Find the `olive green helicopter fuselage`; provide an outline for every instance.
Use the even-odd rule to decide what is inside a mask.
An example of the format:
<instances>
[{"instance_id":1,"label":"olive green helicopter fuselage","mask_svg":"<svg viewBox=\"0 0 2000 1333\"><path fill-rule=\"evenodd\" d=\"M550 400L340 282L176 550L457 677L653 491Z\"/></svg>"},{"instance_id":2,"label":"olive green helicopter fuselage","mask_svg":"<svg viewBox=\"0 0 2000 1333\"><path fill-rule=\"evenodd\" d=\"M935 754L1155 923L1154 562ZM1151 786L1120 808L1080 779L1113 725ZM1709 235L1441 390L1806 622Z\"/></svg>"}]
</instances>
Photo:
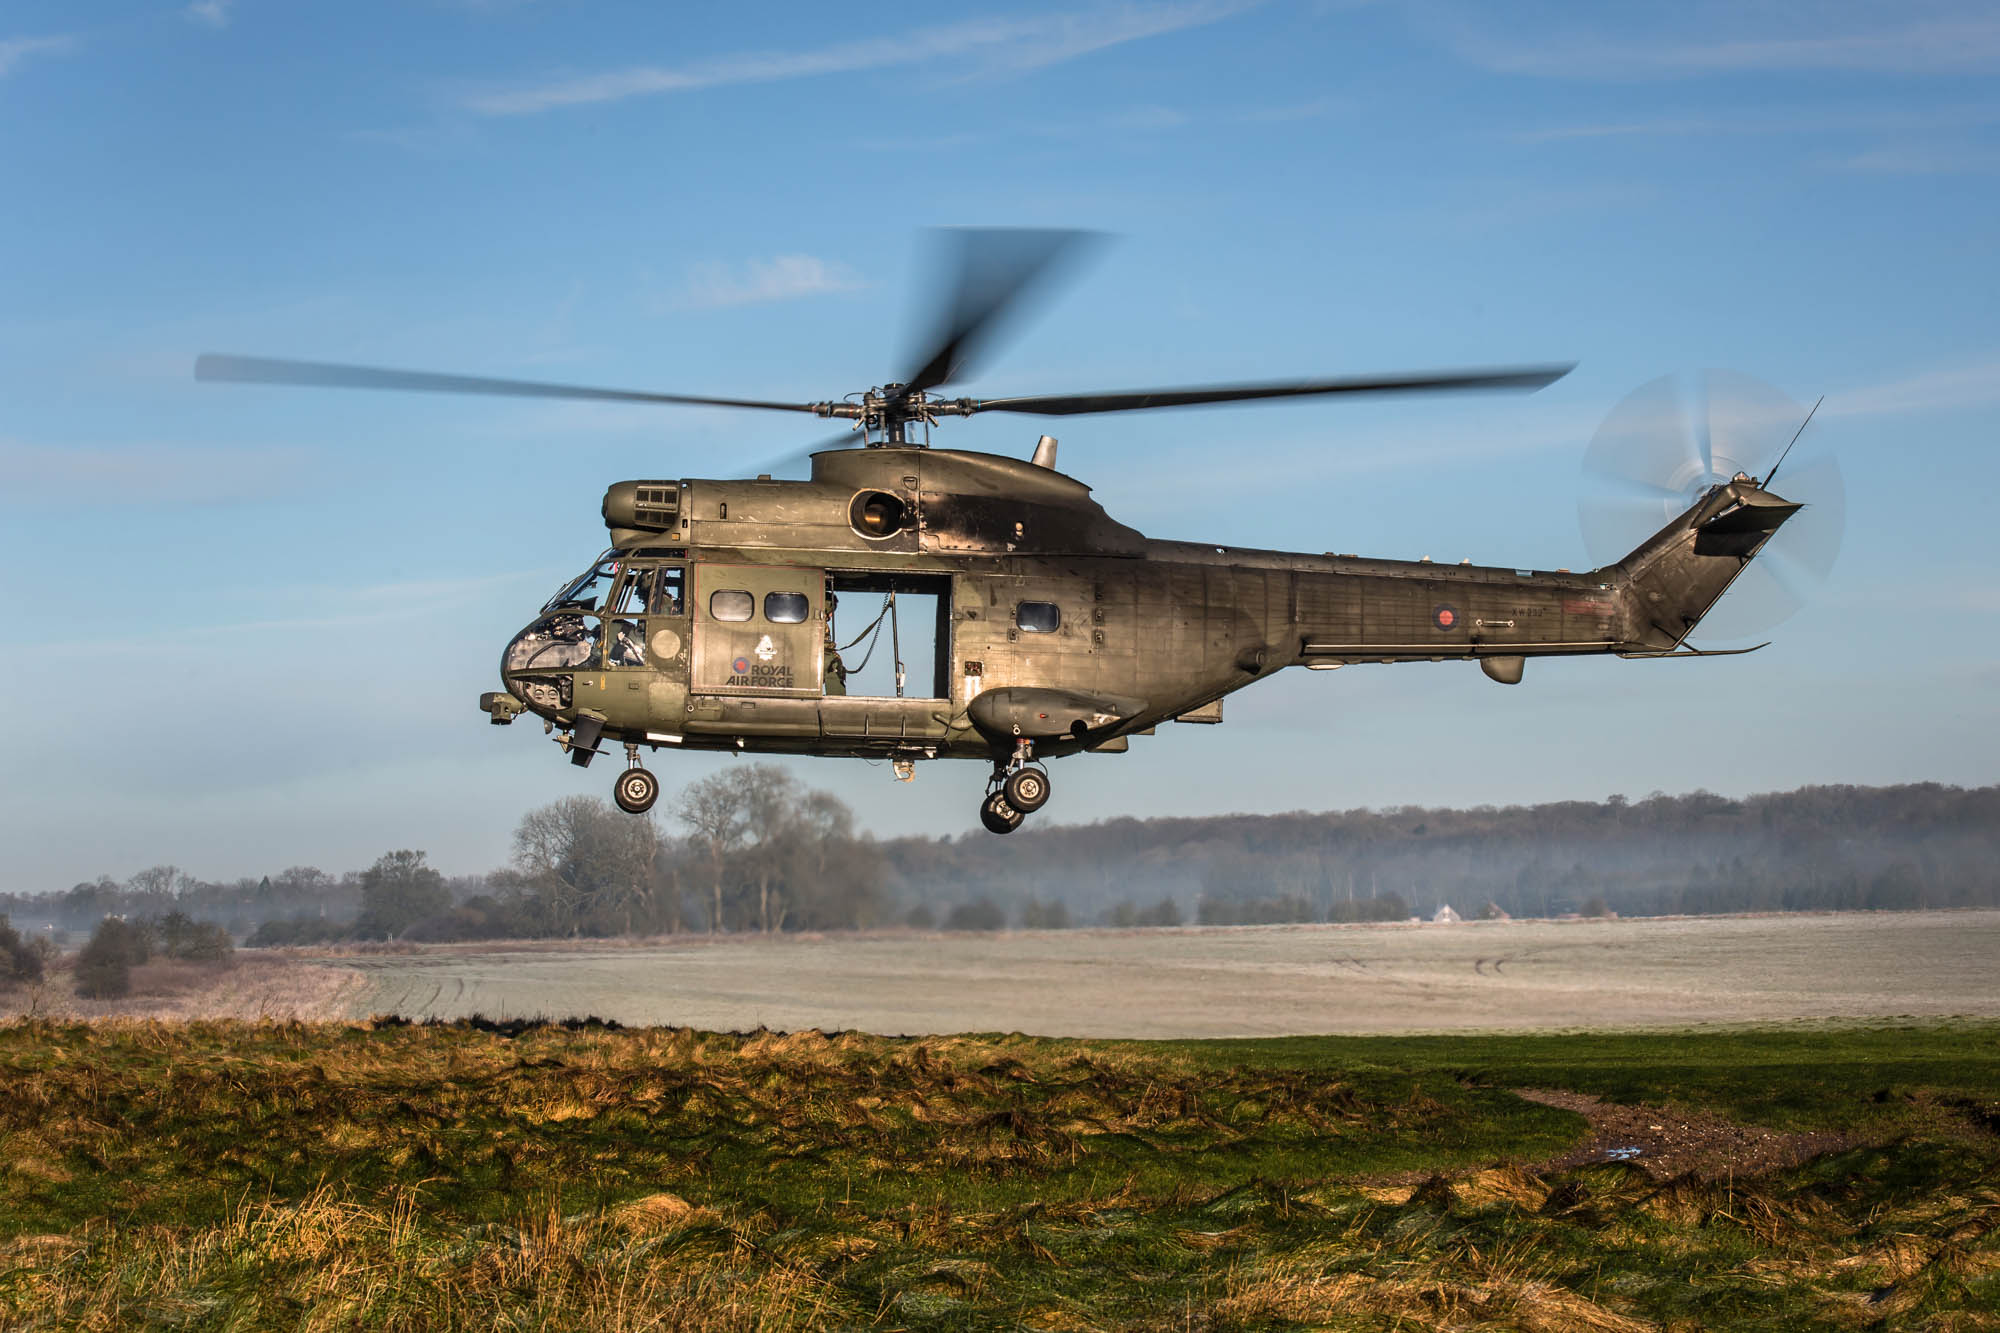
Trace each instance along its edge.
<instances>
[{"instance_id":1,"label":"olive green helicopter fuselage","mask_svg":"<svg viewBox=\"0 0 2000 1333\"><path fill-rule=\"evenodd\" d=\"M1527 657L1594 654L1645 657L1692 654L1687 634L1796 508L1742 475L1694 496L1691 506L1616 565L1581 573L1273 551L1148 538L1109 517L1082 483L1054 469L1055 442L1045 437L1033 460L905 445L815 453L811 480L636 480L611 486L602 505L612 547L507 645L500 668L505 689L480 699L495 724L535 712L579 765L613 742L627 747L618 803L636 811L652 805L658 785L639 763L640 749L672 748L891 759L972 758L994 765L986 825L1006 832L1049 796L1041 761L1083 751L1118 752L1162 722L1220 722L1223 697L1283 668L1468 659L1498 683L1519 683ZM902 594L935 616L921 638L933 651L886 695L845 693L829 620L838 593Z\"/></svg>"}]
</instances>

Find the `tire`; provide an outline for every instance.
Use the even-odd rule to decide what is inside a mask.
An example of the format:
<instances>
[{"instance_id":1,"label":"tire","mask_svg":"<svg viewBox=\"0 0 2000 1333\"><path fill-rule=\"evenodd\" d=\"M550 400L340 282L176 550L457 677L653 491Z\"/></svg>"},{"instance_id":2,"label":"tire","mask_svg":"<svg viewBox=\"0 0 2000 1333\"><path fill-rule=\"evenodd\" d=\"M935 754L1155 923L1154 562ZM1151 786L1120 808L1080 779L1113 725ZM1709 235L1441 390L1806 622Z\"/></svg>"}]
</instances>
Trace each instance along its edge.
<instances>
[{"instance_id":1,"label":"tire","mask_svg":"<svg viewBox=\"0 0 2000 1333\"><path fill-rule=\"evenodd\" d=\"M1003 787L1006 803L1022 814L1033 813L1046 804L1051 793L1050 783L1046 771L1035 767L1021 767L1008 776Z\"/></svg>"},{"instance_id":2,"label":"tire","mask_svg":"<svg viewBox=\"0 0 2000 1333\"><path fill-rule=\"evenodd\" d=\"M989 832L1002 835L1010 833L1020 826L1026 816L1009 805L1002 793L996 792L987 797L980 807L981 822Z\"/></svg>"},{"instance_id":3,"label":"tire","mask_svg":"<svg viewBox=\"0 0 2000 1333\"><path fill-rule=\"evenodd\" d=\"M614 800L621 809L632 814L643 814L652 808L659 795L659 784L657 778L647 770L635 767L626 770L614 785Z\"/></svg>"}]
</instances>

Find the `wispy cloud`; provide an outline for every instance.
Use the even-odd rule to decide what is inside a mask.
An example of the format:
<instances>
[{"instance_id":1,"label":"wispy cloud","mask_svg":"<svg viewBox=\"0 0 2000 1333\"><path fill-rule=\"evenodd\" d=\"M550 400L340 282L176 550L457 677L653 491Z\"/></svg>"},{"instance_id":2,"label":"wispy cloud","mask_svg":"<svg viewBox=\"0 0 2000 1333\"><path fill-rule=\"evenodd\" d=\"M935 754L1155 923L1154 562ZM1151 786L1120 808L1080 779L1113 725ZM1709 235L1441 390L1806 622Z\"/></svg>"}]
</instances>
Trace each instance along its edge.
<instances>
[{"instance_id":1,"label":"wispy cloud","mask_svg":"<svg viewBox=\"0 0 2000 1333\"><path fill-rule=\"evenodd\" d=\"M0 39L0 77L6 77L24 62L35 56L65 52L77 46L77 40L73 35L58 35Z\"/></svg>"},{"instance_id":2,"label":"wispy cloud","mask_svg":"<svg viewBox=\"0 0 2000 1333\"><path fill-rule=\"evenodd\" d=\"M2000 150L1988 148L1926 144L1881 147L1856 154L1841 161L1838 165L1849 170L1884 174L1909 175L1981 174L2000 171Z\"/></svg>"},{"instance_id":3,"label":"wispy cloud","mask_svg":"<svg viewBox=\"0 0 2000 1333\"><path fill-rule=\"evenodd\" d=\"M758 84L934 62L952 62L958 71L976 73L1015 72L1055 65L1124 43L1217 22L1249 7L1252 0L1192 0L1186 3L1146 6L1126 4L1063 14L975 20L803 50L744 53L681 66L638 66L476 93L464 98L463 105L476 114L491 116L529 115L564 108L746 84Z\"/></svg>"},{"instance_id":4,"label":"wispy cloud","mask_svg":"<svg viewBox=\"0 0 2000 1333\"><path fill-rule=\"evenodd\" d=\"M1662 31L1614 35L1594 33L1534 31L1515 20L1504 33L1466 11L1432 11L1433 22L1460 58L1497 73L1566 79L1605 80L1658 79L1782 71L1845 71L1895 75L1967 74L2000 71L2000 15L1985 6L1940 12L1939 5L1913 5L1896 9L1862 8L1850 11L1860 17L1843 25L1839 9L1809 9L1803 14L1811 34L1742 31L1746 24L1773 11L1762 7L1687 8L1672 22L1683 28L1705 26L1723 31ZM1791 21L1801 17L1786 10L1779 19ZM1597 13L1629 14L1615 6Z\"/></svg>"},{"instance_id":5,"label":"wispy cloud","mask_svg":"<svg viewBox=\"0 0 2000 1333\"><path fill-rule=\"evenodd\" d=\"M1660 198L1661 187L1650 183L1592 182L1570 185L1539 184L1530 182L1507 181L1471 191L1463 203L1453 207L1448 215L1449 225L1461 231L1539 223L1553 218L1627 210L1652 204Z\"/></svg>"},{"instance_id":6,"label":"wispy cloud","mask_svg":"<svg viewBox=\"0 0 2000 1333\"><path fill-rule=\"evenodd\" d=\"M227 27L231 20L231 11L235 0L196 0L182 11L184 16L191 21L218 29Z\"/></svg>"},{"instance_id":7,"label":"wispy cloud","mask_svg":"<svg viewBox=\"0 0 2000 1333\"><path fill-rule=\"evenodd\" d=\"M1670 116L1624 121L1590 122L1517 131L1507 136L1516 142L1530 144L1599 139L1744 135L1799 135L1852 133L1895 134L1967 129L2000 123L2000 105L1974 104L1918 110L1889 108L1871 109L1812 108L1773 112L1763 108L1736 110L1721 114Z\"/></svg>"},{"instance_id":8,"label":"wispy cloud","mask_svg":"<svg viewBox=\"0 0 2000 1333\"><path fill-rule=\"evenodd\" d=\"M187 621L150 633L123 632L120 639L129 649L147 648L150 661L164 654L198 657L213 651L213 639L353 627L427 619L441 612L461 611L470 603L478 603L496 591L547 591L574 570L564 566L447 579L411 580L368 585L292 585L286 591L285 603L303 608L303 614L202 623ZM10 649L30 648L38 655L104 647L102 636L77 639L0 639ZM218 588L218 600L224 604L262 606L271 601L261 588Z\"/></svg>"},{"instance_id":9,"label":"wispy cloud","mask_svg":"<svg viewBox=\"0 0 2000 1333\"><path fill-rule=\"evenodd\" d=\"M858 275L846 266L803 254L789 254L766 260L751 260L741 265L712 262L695 265L678 304L686 308L713 309L775 302L857 290L864 285Z\"/></svg>"},{"instance_id":10,"label":"wispy cloud","mask_svg":"<svg viewBox=\"0 0 2000 1333\"><path fill-rule=\"evenodd\" d=\"M1324 96L1306 102L1193 110L1157 104L1146 104L1089 117L1071 117L1061 120L1024 121L1003 125L984 123L979 130L857 140L855 146L866 151L909 153L941 151L1018 138L1058 141L1084 141L1098 146L1111 134L1144 135L1164 134L1183 129L1198 130L1209 126L1244 127L1287 124L1325 117L1344 105Z\"/></svg>"},{"instance_id":11,"label":"wispy cloud","mask_svg":"<svg viewBox=\"0 0 2000 1333\"><path fill-rule=\"evenodd\" d=\"M99 505L144 506L233 503L284 492L297 485L307 466L305 451L284 447L255 451L192 447L57 447L0 438L0 508L38 508L53 501L74 501L82 497Z\"/></svg>"},{"instance_id":12,"label":"wispy cloud","mask_svg":"<svg viewBox=\"0 0 2000 1333\"><path fill-rule=\"evenodd\" d=\"M2000 404L2000 353L1993 353L1982 360L1910 373L1895 379L1829 395L1825 410L1828 415L1853 416L1890 415L1984 407Z\"/></svg>"}]
</instances>

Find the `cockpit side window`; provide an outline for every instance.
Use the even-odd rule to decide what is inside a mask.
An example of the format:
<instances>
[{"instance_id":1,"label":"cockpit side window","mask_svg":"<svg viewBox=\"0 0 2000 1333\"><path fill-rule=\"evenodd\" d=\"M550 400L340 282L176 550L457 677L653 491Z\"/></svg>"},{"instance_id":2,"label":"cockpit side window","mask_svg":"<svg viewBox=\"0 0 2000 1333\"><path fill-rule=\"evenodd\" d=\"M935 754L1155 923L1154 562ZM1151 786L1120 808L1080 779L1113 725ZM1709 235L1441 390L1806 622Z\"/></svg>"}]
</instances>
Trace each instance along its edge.
<instances>
[{"instance_id":1,"label":"cockpit side window","mask_svg":"<svg viewBox=\"0 0 2000 1333\"><path fill-rule=\"evenodd\" d=\"M632 572L619 587L614 607L614 614L621 616L646 615L656 571L650 568L642 568Z\"/></svg>"},{"instance_id":2,"label":"cockpit side window","mask_svg":"<svg viewBox=\"0 0 2000 1333\"><path fill-rule=\"evenodd\" d=\"M656 571L650 607L650 614L676 616L685 614L684 588L685 570L679 566L663 566Z\"/></svg>"}]
</instances>

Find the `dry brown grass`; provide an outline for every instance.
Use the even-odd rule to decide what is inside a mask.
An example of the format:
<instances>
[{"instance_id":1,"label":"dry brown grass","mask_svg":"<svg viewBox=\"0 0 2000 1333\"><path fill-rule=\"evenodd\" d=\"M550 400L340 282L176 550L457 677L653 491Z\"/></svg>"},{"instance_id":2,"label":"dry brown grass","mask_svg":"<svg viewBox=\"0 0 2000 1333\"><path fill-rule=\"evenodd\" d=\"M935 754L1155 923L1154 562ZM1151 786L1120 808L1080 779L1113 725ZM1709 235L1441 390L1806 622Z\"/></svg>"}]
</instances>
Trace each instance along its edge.
<instances>
[{"instance_id":1,"label":"dry brown grass","mask_svg":"<svg viewBox=\"0 0 2000 1333\"><path fill-rule=\"evenodd\" d=\"M851 1034L464 1028L121 1021L0 1027L0 1328L741 1329L882 1328L1503 1329L1580 1333L1732 1327L1990 1326L2000 1315L2000 1146L1969 1121L1957 1137L1919 1138L1899 1119L1866 1146L1762 1176L1657 1179L1635 1164L1534 1170L1563 1136L1588 1132L1559 1112L1473 1085L1460 1068L1384 1071L1393 1043L1344 1071L1166 1047L969 1037L893 1040Z\"/></svg>"},{"instance_id":2,"label":"dry brown grass","mask_svg":"<svg viewBox=\"0 0 2000 1333\"><path fill-rule=\"evenodd\" d=\"M76 995L66 959L39 985L0 989L0 1021L19 1018L59 1020L131 1019L145 1021L209 1019L236 1019L248 1021L317 1021L340 1018L367 990L366 978L350 968L310 962L286 953L260 951L239 954L228 964L157 959L132 969L132 993L118 1000L93 1000Z\"/></svg>"}]
</instances>

